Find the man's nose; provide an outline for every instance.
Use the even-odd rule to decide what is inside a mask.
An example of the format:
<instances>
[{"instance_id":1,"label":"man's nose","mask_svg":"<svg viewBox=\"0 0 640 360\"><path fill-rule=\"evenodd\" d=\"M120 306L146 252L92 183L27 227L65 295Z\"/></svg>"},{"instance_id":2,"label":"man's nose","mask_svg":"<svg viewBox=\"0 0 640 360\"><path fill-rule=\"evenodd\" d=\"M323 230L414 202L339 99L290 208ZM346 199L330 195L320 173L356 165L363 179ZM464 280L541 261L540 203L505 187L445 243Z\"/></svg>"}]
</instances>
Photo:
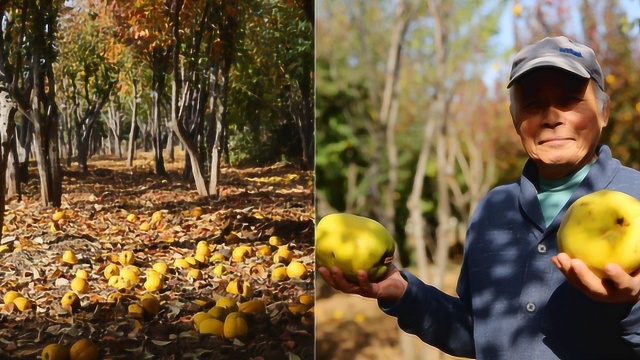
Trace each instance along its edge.
<instances>
[{"instance_id":1,"label":"man's nose","mask_svg":"<svg viewBox=\"0 0 640 360\"><path fill-rule=\"evenodd\" d=\"M548 106L546 110L544 115L543 124L545 127L549 127L554 128L559 125L562 124L563 120L562 115L562 111L561 111L553 106Z\"/></svg>"}]
</instances>

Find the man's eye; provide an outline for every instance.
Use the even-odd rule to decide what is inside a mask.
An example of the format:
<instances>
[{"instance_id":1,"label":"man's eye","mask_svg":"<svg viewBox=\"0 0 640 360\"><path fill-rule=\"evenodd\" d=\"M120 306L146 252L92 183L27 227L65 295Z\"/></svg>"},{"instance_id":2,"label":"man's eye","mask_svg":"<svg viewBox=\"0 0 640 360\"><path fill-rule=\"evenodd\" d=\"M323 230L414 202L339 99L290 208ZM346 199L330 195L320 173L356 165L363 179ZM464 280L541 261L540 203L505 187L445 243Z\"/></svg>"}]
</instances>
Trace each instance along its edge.
<instances>
[{"instance_id":1,"label":"man's eye","mask_svg":"<svg viewBox=\"0 0 640 360\"><path fill-rule=\"evenodd\" d=\"M572 96L568 96L561 99L560 98L559 105L562 106L569 106L574 105L581 101L582 99L578 97Z\"/></svg>"}]
</instances>

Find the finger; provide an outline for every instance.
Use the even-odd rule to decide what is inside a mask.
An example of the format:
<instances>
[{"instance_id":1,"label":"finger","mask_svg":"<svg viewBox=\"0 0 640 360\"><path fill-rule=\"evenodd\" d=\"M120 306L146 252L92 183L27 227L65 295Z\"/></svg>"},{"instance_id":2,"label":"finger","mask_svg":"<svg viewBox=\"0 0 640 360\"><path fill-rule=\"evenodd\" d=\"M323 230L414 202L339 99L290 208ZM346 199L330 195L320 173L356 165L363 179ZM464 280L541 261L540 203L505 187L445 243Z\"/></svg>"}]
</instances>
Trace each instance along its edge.
<instances>
[{"instance_id":1,"label":"finger","mask_svg":"<svg viewBox=\"0 0 640 360\"><path fill-rule=\"evenodd\" d=\"M597 276L594 272L590 270L586 264L582 261L574 258L575 259L571 259L571 264L572 272L574 273L582 287L586 289L586 291L591 293L596 296L606 296L608 292L604 284L602 279Z\"/></svg>"},{"instance_id":2,"label":"finger","mask_svg":"<svg viewBox=\"0 0 640 360\"><path fill-rule=\"evenodd\" d=\"M604 267L604 271L607 275L613 284L617 289L628 289L632 288L633 278L628 274L617 264L613 263L609 263Z\"/></svg>"},{"instance_id":3,"label":"finger","mask_svg":"<svg viewBox=\"0 0 640 360\"><path fill-rule=\"evenodd\" d=\"M622 300L628 302L637 302L640 295L640 277L637 271L631 274L626 273L618 264L610 263L605 266L604 270L611 280L612 285L618 290L618 293Z\"/></svg>"},{"instance_id":4,"label":"finger","mask_svg":"<svg viewBox=\"0 0 640 360\"><path fill-rule=\"evenodd\" d=\"M333 278L329 269L325 267L318 267L318 272L321 276L330 286L335 288L335 283Z\"/></svg>"},{"instance_id":5,"label":"finger","mask_svg":"<svg viewBox=\"0 0 640 360\"><path fill-rule=\"evenodd\" d=\"M565 276L570 272L571 268L571 258L565 253L559 253L559 254L553 257L552 258L552 262L562 271Z\"/></svg>"}]
</instances>

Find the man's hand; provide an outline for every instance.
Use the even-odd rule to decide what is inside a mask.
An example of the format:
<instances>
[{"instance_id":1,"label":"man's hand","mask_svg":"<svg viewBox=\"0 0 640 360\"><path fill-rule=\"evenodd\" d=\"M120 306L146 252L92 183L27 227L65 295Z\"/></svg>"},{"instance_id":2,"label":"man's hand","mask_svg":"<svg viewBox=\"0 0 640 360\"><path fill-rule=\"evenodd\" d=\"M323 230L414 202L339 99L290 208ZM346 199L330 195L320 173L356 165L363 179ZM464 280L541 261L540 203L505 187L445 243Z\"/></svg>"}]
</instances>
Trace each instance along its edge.
<instances>
[{"instance_id":1,"label":"man's hand","mask_svg":"<svg viewBox=\"0 0 640 360\"><path fill-rule=\"evenodd\" d=\"M354 284L349 282L345 279L341 270L336 267L329 269L325 267L319 267L318 271L324 280L331 286L336 289L346 293L359 295L364 297L373 298L385 301L396 302L402 297L407 287L407 282L401 275L397 267L391 265L385 275L378 281L373 283L369 281L366 271L360 269L357 274L358 280L358 284Z\"/></svg>"},{"instance_id":2,"label":"man's hand","mask_svg":"<svg viewBox=\"0 0 640 360\"><path fill-rule=\"evenodd\" d=\"M606 264L604 271L609 279L602 279L592 272L584 262L576 258L572 259L565 253L561 253L556 256L552 257L552 261L557 268L562 272L569 282L575 286L591 298L598 301L610 303L635 303L640 301L640 270L630 274L626 273L620 266L614 263Z\"/></svg>"}]
</instances>

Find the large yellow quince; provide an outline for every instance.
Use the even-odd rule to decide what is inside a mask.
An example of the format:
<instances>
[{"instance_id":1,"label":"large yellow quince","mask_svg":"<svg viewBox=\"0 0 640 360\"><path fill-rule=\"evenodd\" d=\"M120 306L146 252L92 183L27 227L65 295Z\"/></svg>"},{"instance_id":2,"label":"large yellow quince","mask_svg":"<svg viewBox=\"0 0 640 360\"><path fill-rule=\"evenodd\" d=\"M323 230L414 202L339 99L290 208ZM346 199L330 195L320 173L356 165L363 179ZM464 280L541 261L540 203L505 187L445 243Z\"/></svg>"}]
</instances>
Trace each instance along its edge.
<instances>
[{"instance_id":1,"label":"large yellow quince","mask_svg":"<svg viewBox=\"0 0 640 360\"><path fill-rule=\"evenodd\" d=\"M368 274L370 281L379 280L386 272L393 259L395 248L395 243L390 233L377 221L365 217L344 213L329 214L321 219L316 227L316 257L318 265L329 268L336 266L342 270L346 279L352 282L357 282L357 270L365 270Z\"/></svg>"},{"instance_id":2,"label":"large yellow quince","mask_svg":"<svg viewBox=\"0 0 640 360\"><path fill-rule=\"evenodd\" d=\"M604 189L584 196L575 201L569 208L562 221L557 234L559 251L567 253L570 257L579 259L585 262L590 269L601 278L605 278L604 268L607 263L615 263L619 265L626 271L631 273L640 267L640 201L629 195L622 192Z\"/></svg>"}]
</instances>

